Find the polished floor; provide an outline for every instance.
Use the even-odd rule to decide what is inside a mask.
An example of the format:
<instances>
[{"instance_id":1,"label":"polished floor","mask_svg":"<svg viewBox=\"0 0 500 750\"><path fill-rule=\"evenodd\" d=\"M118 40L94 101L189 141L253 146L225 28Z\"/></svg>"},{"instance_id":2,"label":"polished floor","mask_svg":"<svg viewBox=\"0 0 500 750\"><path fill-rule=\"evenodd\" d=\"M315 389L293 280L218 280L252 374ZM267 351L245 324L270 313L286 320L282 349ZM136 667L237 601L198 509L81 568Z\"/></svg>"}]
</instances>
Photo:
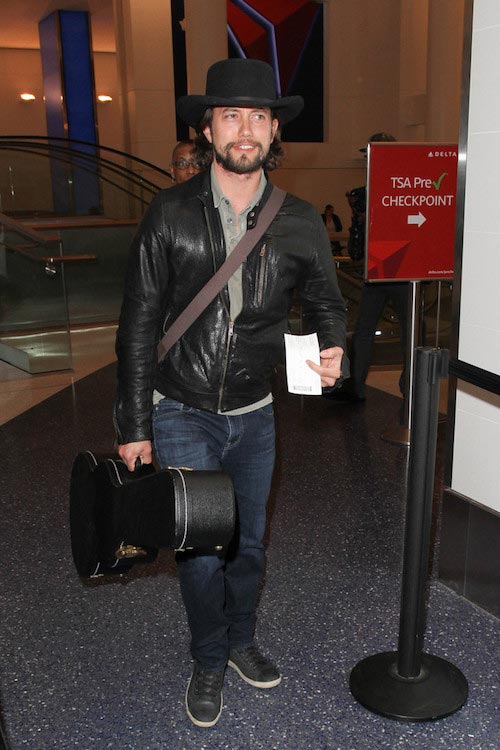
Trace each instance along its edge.
<instances>
[{"instance_id":1,"label":"polished floor","mask_svg":"<svg viewBox=\"0 0 500 750\"><path fill-rule=\"evenodd\" d=\"M500 739L498 716L498 620L450 591L430 575L424 650L454 663L469 680L469 700L461 710L436 722L406 723L384 718L365 709L349 693L349 674L364 657L397 648L408 449L380 439L385 426L397 423L401 402L394 394L371 386L366 404L338 404L322 398L289 396L278 376L275 386L279 456L269 509L266 576L259 607L257 642L275 659L283 674L283 684L270 691L256 691L231 672L225 676L223 716L212 730L194 728L185 715L184 694L190 671L187 633L172 553L164 549L153 564L135 566L127 576L86 582L78 577L72 565L68 523L68 483L72 463L79 450L111 451L114 439L110 415L115 381L112 345L105 345L92 367L85 356L80 371L35 377L3 379L2 390L13 411L0 428L0 513L2 536L0 551L0 714L12 750L191 750L476 750L498 750ZM433 557L439 554L439 518L436 512ZM20 396L26 407L16 412L12 405ZM385 382L397 382L397 373L388 372Z\"/></svg>"},{"instance_id":2,"label":"polished floor","mask_svg":"<svg viewBox=\"0 0 500 750\"><path fill-rule=\"evenodd\" d=\"M72 369L32 375L5 362L0 359L0 424L4 423L66 387L71 386L83 377L114 361L114 342L116 326L100 326L75 329L71 332Z\"/></svg>"}]
</instances>

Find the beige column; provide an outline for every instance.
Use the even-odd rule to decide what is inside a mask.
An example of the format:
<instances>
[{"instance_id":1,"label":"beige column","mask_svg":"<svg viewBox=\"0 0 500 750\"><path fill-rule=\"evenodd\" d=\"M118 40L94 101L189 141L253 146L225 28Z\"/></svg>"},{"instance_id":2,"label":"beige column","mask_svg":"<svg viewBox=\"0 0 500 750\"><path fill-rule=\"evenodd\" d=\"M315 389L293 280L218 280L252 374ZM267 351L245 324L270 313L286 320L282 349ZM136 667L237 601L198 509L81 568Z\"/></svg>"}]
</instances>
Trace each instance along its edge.
<instances>
[{"instance_id":1,"label":"beige column","mask_svg":"<svg viewBox=\"0 0 500 750\"><path fill-rule=\"evenodd\" d=\"M168 167L173 146L176 142L175 117L175 104L170 0L114 0L118 69L120 73L124 119L125 149L134 155L163 168Z\"/></svg>"},{"instance_id":2,"label":"beige column","mask_svg":"<svg viewBox=\"0 0 500 750\"><path fill-rule=\"evenodd\" d=\"M401 0L400 68L399 89L399 101L400 105L399 116L398 139L402 141L425 141L427 69L428 17L430 0Z\"/></svg>"},{"instance_id":3,"label":"beige column","mask_svg":"<svg viewBox=\"0 0 500 750\"><path fill-rule=\"evenodd\" d=\"M463 36L464 4L455 0L429 0L429 6L427 76L427 117L426 140L437 142L458 142L460 109L461 67Z\"/></svg>"},{"instance_id":4,"label":"beige column","mask_svg":"<svg viewBox=\"0 0 500 750\"><path fill-rule=\"evenodd\" d=\"M185 15L186 48L188 93L198 94L205 93L206 73L211 64L228 56L226 0L184 0Z\"/></svg>"}]
</instances>

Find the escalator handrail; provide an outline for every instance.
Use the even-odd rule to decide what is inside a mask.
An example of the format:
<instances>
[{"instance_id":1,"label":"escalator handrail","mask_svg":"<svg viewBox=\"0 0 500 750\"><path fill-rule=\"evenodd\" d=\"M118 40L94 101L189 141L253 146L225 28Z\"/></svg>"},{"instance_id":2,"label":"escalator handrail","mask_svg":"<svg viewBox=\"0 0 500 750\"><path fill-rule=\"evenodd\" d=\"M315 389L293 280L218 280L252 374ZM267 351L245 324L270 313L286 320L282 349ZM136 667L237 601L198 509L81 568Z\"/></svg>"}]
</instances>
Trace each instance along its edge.
<instances>
[{"instance_id":1,"label":"escalator handrail","mask_svg":"<svg viewBox=\"0 0 500 750\"><path fill-rule=\"evenodd\" d=\"M152 163L142 159L124 151L111 147L105 146L101 144L81 140L62 137L33 135L0 135L0 146L2 141L19 140L46 141L44 142L59 141L71 144L75 144L84 145L95 149L104 150L108 152L117 154L140 164L155 172L172 179L172 175L168 171L163 169Z\"/></svg>"},{"instance_id":2,"label":"escalator handrail","mask_svg":"<svg viewBox=\"0 0 500 750\"><path fill-rule=\"evenodd\" d=\"M11 151L17 151L36 154L50 158L54 158L54 154L44 152L51 151L67 155L67 161L77 158L92 163L96 163L103 166L109 171L124 176L129 180L138 186L156 192L161 189L159 186L136 172L118 163L96 154L91 154L81 151L76 151L68 147L30 141L23 142L16 140L1 142L1 135L0 138L0 148Z\"/></svg>"},{"instance_id":3,"label":"escalator handrail","mask_svg":"<svg viewBox=\"0 0 500 750\"><path fill-rule=\"evenodd\" d=\"M90 174L97 175L100 180L109 184L146 206L148 201L110 179L98 173L95 169L90 169L80 164L77 168ZM37 151L33 151L28 148L21 148L10 146L7 150L18 151L21 153L30 154L45 157L46 155ZM63 149L60 155L56 154L46 157L68 164L70 160L67 156L67 150ZM140 187L150 194L155 195L153 194L161 189L152 183L145 185L135 182L135 185ZM130 175L135 175L131 171Z\"/></svg>"}]
</instances>

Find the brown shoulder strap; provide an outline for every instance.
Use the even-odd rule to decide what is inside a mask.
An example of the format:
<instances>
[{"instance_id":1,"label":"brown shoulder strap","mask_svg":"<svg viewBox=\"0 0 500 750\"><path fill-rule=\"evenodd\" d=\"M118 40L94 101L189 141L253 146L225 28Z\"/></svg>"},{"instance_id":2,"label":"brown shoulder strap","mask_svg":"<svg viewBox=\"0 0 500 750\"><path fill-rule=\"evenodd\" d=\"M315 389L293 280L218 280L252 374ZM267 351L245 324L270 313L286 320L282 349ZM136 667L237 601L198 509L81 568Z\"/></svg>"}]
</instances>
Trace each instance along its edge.
<instances>
[{"instance_id":1,"label":"brown shoulder strap","mask_svg":"<svg viewBox=\"0 0 500 750\"><path fill-rule=\"evenodd\" d=\"M162 360L166 355L171 347L181 338L184 333L222 289L258 242L272 222L284 201L286 192L274 186L270 196L260 212L255 226L247 231L223 264L180 314L168 329L158 345L158 361Z\"/></svg>"}]
</instances>

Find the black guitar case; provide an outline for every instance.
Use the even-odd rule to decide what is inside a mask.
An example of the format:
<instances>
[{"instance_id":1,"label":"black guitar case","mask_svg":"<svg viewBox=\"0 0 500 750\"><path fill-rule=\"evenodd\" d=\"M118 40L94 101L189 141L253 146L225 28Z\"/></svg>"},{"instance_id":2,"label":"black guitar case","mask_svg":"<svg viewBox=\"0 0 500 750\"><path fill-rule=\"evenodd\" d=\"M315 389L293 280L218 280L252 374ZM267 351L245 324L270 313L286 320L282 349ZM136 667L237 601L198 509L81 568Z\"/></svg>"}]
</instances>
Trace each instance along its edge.
<instances>
[{"instance_id":1,"label":"black guitar case","mask_svg":"<svg viewBox=\"0 0 500 750\"><path fill-rule=\"evenodd\" d=\"M155 559L159 548L182 550L198 548L220 550L227 546L234 534L235 520L234 488L228 475L219 471L193 471L188 469L172 468L156 471L152 465L142 465L133 472L129 472L124 462L116 456L98 456L89 451L78 453L73 465L70 488L70 526L72 553L77 572L83 577L95 577L110 573L126 573L135 562L150 562Z\"/></svg>"}]
</instances>

